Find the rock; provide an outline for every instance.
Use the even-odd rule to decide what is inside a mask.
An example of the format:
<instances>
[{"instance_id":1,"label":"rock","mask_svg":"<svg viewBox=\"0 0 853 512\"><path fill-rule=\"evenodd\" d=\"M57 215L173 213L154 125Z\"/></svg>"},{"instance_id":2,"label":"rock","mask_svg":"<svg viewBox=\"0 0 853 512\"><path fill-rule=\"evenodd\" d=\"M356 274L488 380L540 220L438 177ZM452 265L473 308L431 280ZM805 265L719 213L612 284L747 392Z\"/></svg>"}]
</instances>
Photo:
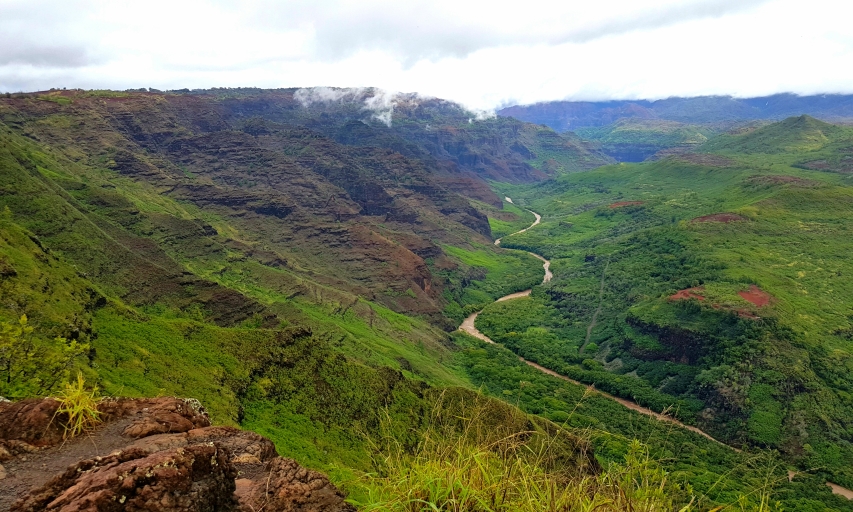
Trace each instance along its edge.
<instances>
[{"instance_id":1,"label":"rock","mask_svg":"<svg viewBox=\"0 0 853 512\"><path fill-rule=\"evenodd\" d=\"M148 399L121 399L104 401L98 406L105 420L119 417L138 416L136 420L125 428L123 435L136 438L142 438L157 434L186 432L195 428L205 427L211 425L209 419L196 400L167 397Z\"/></svg>"},{"instance_id":2,"label":"rock","mask_svg":"<svg viewBox=\"0 0 853 512\"><path fill-rule=\"evenodd\" d=\"M10 510L24 512L47 511L75 512L105 510L172 511L189 512L193 511L290 512L348 512L356 510L345 502L343 494L322 474L301 467L293 460L279 457L271 440L255 433L225 426L211 426L199 403L173 398L107 400L98 406L104 423L87 436L49 446L50 436L37 436L36 427L50 427L50 411L57 408L51 399L0 405L0 417L8 421L21 417L26 428L0 422L0 430L7 439L0 438L0 459L11 460L16 477L27 473L26 487L34 489L25 494L16 494L23 481L9 487L10 478L0 484L0 501L5 509L18 496ZM55 464L50 470L45 463L55 456L60 460L81 443L121 448L106 456L81 460L77 457L67 458L71 466ZM20 439L10 439L14 434L42 445L37 446ZM66 467L64 471L51 478L51 474ZM6 473L0 465L0 481ZM62 428L53 432L61 438Z\"/></svg>"},{"instance_id":3,"label":"rock","mask_svg":"<svg viewBox=\"0 0 853 512\"><path fill-rule=\"evenodd\" d=\"M215 442L226 455L229 460L234 463L252 463L259 464L270 460L277 456L274 444L268 439L253 432L240 430L232 427L216 426L190 430L185 433L154 435L140 439L130 445L126 449L136 449L151 453L162 450L175 448L198 444Z\"/></svg>"},{"instance_id":4,"label":"rock","mask_svg":"<svg viewBox=\"0 0 853 512\"><path fill-rule=\"evenodd\" d=\"M189 443L208 442L215 442L225 450L232 462L247 462L252 458L257 462L266 462L278 456L275 447L270 440L253 432L240 430L232 427L206 427L208 428L196 429L188 432L188 439Z\"/></svg>"},{"instance_id":5,"label":"rock","mask_svg":"<svg viewBox=\"0 0 853 512\"><path fill-rule=\"evenodd\" d=\"M187 419L175 413L162 412L155 416L146 416L139 421L135 422L130 425L123 431L123 435L136 438L140 438L158 434L177 432L186 432L193 429L194 425Z\"/></svg>"},{"instance_id":6,"label":"rock","mask_svg":"<svg viewBox=\"0 0 853 512\"><path fill-rule=\"evenodd\" d=\"M201 444L183 448L161 451L150 455L141 450L129 450L105 457L81 461L13 505L11 510L18 512L55 511L71 512L105 510L150 511L223 511L236 510L238 505L234 497L236 470L216 444Z\"/></svg>"},{"instance_id":7,"label":"rock","mask_svg":"<svg viewBox=\"0 0 853 512\"><path fill-rule=\"evenodd\" d=\"M251 480L242 479L237 482L237 495L243 512L262 510L286 512L354 512L356 509L344 501L344 496L331 484L326 476L315 471L304 468L291 459L277 457L267 464L265 477Z\"/></svg>"},{"instance_id":8,"label":"rock","mask_svg":"<svg viewBox=\"0 0 853 512\"><path fill-rule=\"evenodd\" d=\"M126 417L136 415L143 417L150 417L159 423L166 425L171 423L177 425L187 425L183 420L187 420L192 426L187 430L209 426L211 421L195 399L182 399L171 397L161 397L148 399L112 399L101 402L98 408L102 414L105 421L114 418ZM182 430L169 430L175 433Z\"/></svg>"},{"instance_id":9,"label":"rock","mask_svg":"<svg viewBox=\"0 0 853 512\"><path fill-rule=\"evenodd\" d=\"M29 399L18 402L0 402L0 423L3 427L0 431L0 441L8 441L12 440L21 441L34 446L47 446L61 442L63 437L64 429L60 424L59 418L55 418L59 405L58 401L49 399ZM9 446L4 446L7 450Z\"/></svg>"},{"instance_id":10,"label":"rock","mask_svg":"<svg viewBox=\"0 0 853 512\"><path fill-rule=\"evenodd\" d=\"M4 467L0 463L0 480L6 479L7 473Z\"/></svg>"}]
</instances>

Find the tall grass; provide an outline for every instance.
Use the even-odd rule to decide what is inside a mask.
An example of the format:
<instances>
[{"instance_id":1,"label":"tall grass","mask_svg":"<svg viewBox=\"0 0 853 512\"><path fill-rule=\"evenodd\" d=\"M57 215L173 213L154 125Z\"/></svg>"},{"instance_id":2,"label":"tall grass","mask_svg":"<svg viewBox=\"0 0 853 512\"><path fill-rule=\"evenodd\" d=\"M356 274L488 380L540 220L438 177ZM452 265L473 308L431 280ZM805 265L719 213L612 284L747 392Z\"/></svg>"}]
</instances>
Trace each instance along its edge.
<instances>
[{"instance_id":1,"label":"tall grass","mask_svg":"<svg viewBox=\"0 0 853 512\"><path fill-rule=\"evenodd\" d=\"M379 471L362 479L363 495L355 504L365 511L421 512L426 511L477 512L517 511L522 512L638 511L690 510L692 500L688 491L675 484L649 455L648 449L638 441L633 441L623 463L601 468L588 450L589 440L575 432L523 418L497 419L494 402L481 397L461 415L458 408L441 399L434 410L430 425L415 448L410 450L394 436L388 436L375 446Z\"/></svg>"}]
</instances>

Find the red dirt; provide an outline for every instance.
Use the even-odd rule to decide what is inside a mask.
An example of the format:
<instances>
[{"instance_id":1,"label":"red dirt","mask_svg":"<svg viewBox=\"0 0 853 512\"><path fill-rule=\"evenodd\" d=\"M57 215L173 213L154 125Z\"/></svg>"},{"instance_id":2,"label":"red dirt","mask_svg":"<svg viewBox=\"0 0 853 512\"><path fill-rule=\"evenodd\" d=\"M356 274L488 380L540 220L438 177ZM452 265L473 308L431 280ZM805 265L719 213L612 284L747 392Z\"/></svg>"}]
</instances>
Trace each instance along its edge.
<instances>
[{"instance_id":1,"label":"red dirt","mask_svg":"<svg viewBox=\"0 0 853 512\"><path fill-rule=\"evenodd\" d=\"M695 218L690 222L698 223L715 222L724 223L728 223L732 222L743 221L747 219L737 214L729 213L718 213L710 215Z\"/></svg>"},{"instance_id":2,"label":"red dirt","mask_svg":"<svg viewBox=\"0 0 853 512\"><path fill-rule=\"evenodd\" d=\"M621 207L629 206L633 206L640 205L644 204L644 201L619 201L621 202L616 202L609 205L609 208L613 209Z\"/></svg>"},{"instance_id":3,"label":"red dirt","mask_svg":"<svg viewBox=\"0 0 853 512\"><path fill-rule=\"evenodd\" d=\"M704 286L690 288L679 291L668 298L671 300L688 300L694 298L700 300L705 300L705 297L696 292L704 291Z\"/></svg>"},{"instance_id":4,"label":"red dirt","mask_svg":"<svg viewBox=\"0 0 853 512\"><path fill-rule=\"evenodd\" d=\"M739 291L738 294L744 299L758 307L767 306L773 298L771 295L754 285L750 285L749 289L744 291Z\"/></svg>"}]
</instances>

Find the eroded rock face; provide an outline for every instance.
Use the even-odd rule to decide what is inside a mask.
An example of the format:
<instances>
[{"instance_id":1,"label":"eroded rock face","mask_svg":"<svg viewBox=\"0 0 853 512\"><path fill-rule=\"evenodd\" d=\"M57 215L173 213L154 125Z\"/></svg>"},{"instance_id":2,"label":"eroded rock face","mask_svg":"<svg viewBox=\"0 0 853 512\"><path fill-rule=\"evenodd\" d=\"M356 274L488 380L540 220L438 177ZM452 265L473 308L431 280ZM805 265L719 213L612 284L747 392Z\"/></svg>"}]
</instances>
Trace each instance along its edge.
<instances>
[{"instance_id":1,"label":"eroded rock face","mask_svg":"<svg viewBox=\"0 0 853 512\"><path fill-rule=\"evenodd\" d=\"M234 496L236 471L223 452L214 444L202 444L187 447L161 451L148 455L142 450L128 450L102 458L81 461L13 505L12 511L29 512L54 510L68 512L95 510L158 511L225 511L237 509L237 502Z\"/></svg>"},{"instance_id":2,"label":"eroded rock face","mask_svg":"<svg viewBox=\"0 0 853 512\"><path fill-rule=\"evenodd\" d=\"M291 459L277 457L267 464L267 476L265 480L255 479L251 480L243 479L237 481L238 486L237 493L243 512L250 512L260 510L270 510L292 512L309 512L320 511L339 512L356 510L341 500L340 493L329 481L325 475L302 467Z\"/></svg>"},{"instance_id":3,"label":"eroded rock face","mask_svg":"<svg viewBox=\"0 0 853 512\"><path fill-rule=\"evenodd\" d=\"M62 441L63 429L58 422L53 421L60 403L52 399L29 399L18 402L0 402L0 458L2 460L4 449L14 455L23 451L31 451L31 447L36 447L52 445Z\"/></svg>"},{"instance_id":4,"label":"eroded rock face","mask_svg":"<svg viewBox=\"0 0 853 512\"><path fill-rule=\"evenodd\" d=\"M0 497L10 498L17 491L18 501L6 501L15 512L55 511L72 512L112 510L179 511L235 511L342 512L354 510L325 475L303 468L291 459L279 457L272 442L263 436L231 427L212 426L199 404L175 398L121 399L102 402L99 408L105 423L89 436L62 442L62 419L56 415L57 402L49 399L0 404L0 456L7 460L8 476L0 482ZM55 477L46 468L52 460L65 460L78 451L82 443L113 447L111 452L92 458L72 457L70 466L53 464ZM32 488L27 492L18 492L23 484Z\"/></svg>"}]
</instances>

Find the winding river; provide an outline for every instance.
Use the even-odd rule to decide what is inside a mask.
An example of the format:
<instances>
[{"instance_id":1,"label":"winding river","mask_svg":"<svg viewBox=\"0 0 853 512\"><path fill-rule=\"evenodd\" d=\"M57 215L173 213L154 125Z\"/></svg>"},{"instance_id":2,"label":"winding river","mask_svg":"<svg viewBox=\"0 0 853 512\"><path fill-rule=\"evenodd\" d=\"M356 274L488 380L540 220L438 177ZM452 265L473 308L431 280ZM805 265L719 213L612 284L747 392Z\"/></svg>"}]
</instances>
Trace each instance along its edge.
<instances>
[{"instance_id":1,"label":"winding river","mask_svg":"<svg viewBox=\"0 0 853 512\"><path fill-rule=\"evenodd\" d=\"M551 370L529 360L519 357L520 361L546 374L580 386L586 386L589 391L613 400L630 409L645 415L674 424L736 451L737 449L724 444L698 428L685 424L669 416L651 410L626 399L614 396L595 389L594 386L589 386ZM488 343L496 344L495 342L476 328L475 321L482 310L470 315L464 320L459 329L468 334ZM529 252L527 253L543 262L544 275L542 284L548 283L554 277L550 269L550 261L538 254ZM526 210L535 216L535 220L531 225L524 229L495 240L494 245L499 246L502 239L511 236L525 232L539 224L542 216L531 210ZM495 302L501 302L529 296L533 290L529 289L501 297ZM511 199L507 197L506 201L512 203Z\"/></svg>"},{"instance_id":2,"label":"winding river","mask_svg":"<svg viewBox=\"0 0 853 512\"><path fill-rule=\"evenodd\" d=\"M519 356L519 360L543 373L579 386L586 386L589 392L595 393L619 403L627 408L650 417L679 426L740 453L740 450L719 441L696 427L684 424L676 419L641 406L629 400L611 395L596 389L591 385L584 384ZM495 342L476 328L475 321L482 310L469 315L458 329L487 343L496 344ZM544 274L542 284L548 283L554 277L550 269L550 261L538 254L529 252L527 253L543 262ZM534 222L526 228L495 240L494 245L499 246L503 237L504 238L525 232L539 224L542 216L531 210L526 210L535 216ZM853 499L853 491L849 490L831 482L825 483L834 494ZM529 289L501 297L495 302L501 302L529 296L533 290ZM789 482L797 473L789 472ZM514 204L510 198L506 197L506 201ZM595 318L589 329L594 327ZM602 292L603 290L603 275L602 277Z\"/></svg>"}]
</instances>

